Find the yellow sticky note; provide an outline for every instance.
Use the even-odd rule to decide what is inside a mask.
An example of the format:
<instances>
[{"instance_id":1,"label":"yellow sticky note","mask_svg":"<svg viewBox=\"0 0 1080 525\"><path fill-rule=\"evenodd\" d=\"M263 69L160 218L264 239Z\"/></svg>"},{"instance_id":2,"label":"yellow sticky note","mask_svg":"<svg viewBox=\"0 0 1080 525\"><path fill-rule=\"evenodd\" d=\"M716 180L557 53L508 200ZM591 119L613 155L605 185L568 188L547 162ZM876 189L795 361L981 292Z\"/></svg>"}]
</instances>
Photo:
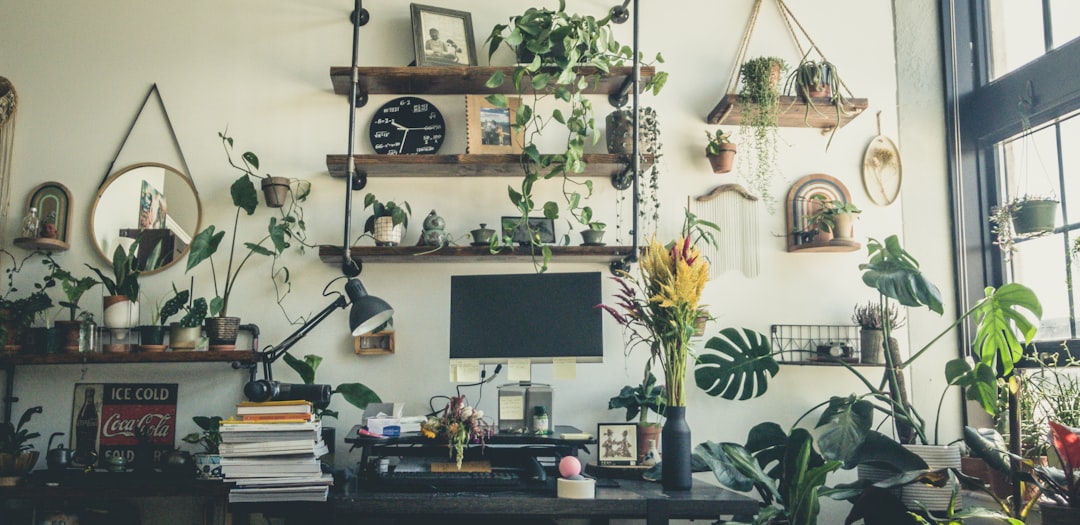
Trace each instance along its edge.
<instances>
[{"instance_id":1,"label":"yellow sticky note","mask_svg":"<svg viewBox=\"0 0 1080 525\"><path fill-rule=\"evenodd\" d=\"M463 383L472 383L480 381L480 376L481 366L478 360L471 360L467 361L459 361L456 365L456 381Z\"/></svg>"},{"instance_id":2,"label":"yellow sticky note","mask_svg":"<svg viewBox=\"0 0 1080 525\"><path fill-rule=\"evenodd\" d=\"M449 367L449 380L452 384L457 382L457 366L455 363L451 363Z\"/></svg>"},{"instance_id":3,"label":"yellow sticky note","mask_svg":"<svg viewBox=\"0 0 1080 525\"><path fill-rule=\"evenodd\" d=\"M531 360L526 358L524 359L508 359L508 380L513 381L531 381Z\"/></svg>"},{"instance_id":4,"label":"yellow sticky note","mask_svg":"<svg viewBox=\"0 0 1080 525\"><path fill-rule=\"evenodd\" d=\"M576 379L576 362L574 358L554 358L553 361L554 368L553 373L554 379L560 379L571 380Z\"/></svg>"}]
</instances>

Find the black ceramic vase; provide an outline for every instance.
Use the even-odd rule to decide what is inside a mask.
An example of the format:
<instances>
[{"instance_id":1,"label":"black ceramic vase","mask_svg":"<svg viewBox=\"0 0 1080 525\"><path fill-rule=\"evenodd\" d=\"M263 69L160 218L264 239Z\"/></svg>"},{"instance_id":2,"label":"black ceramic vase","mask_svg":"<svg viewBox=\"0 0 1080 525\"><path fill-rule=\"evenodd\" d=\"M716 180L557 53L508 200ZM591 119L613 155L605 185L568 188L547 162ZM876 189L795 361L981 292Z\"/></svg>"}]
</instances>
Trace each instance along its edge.
<instances>
[{"instance_id":1,"label":"black ceramic vase","mask_svg":"<svg viewBox=\"0 0 1080 525\"><path fill-rule=\"evenodd\" d=\"M686 491L691 489L692 483L691 458L691 432L685 417L685 407L667 407L665 414L666 420L661 433L662 467L662 486L665 491Z\"/></svg>"}]
</instances>

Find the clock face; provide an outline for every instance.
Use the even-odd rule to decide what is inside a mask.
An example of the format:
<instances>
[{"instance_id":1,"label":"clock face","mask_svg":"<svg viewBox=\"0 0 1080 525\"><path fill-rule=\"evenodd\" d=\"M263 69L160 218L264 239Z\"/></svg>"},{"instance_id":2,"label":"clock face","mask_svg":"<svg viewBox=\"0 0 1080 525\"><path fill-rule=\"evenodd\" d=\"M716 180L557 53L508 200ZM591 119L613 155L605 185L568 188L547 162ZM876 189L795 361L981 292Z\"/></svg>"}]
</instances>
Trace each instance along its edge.
<instances>
[{"instance_id":1,"label":"clock face","mask_svg":"<svg viewBox=\"0 0 1080 525\"><path fill-rule=\"evenodd\" d=\"M386 103L378 109L372 119L369 129L369 136L376 154L435 154L444 140L445 125L442 115L434 105L423 99L416 97L400 97Z\"/></svg>"}]
</instances>

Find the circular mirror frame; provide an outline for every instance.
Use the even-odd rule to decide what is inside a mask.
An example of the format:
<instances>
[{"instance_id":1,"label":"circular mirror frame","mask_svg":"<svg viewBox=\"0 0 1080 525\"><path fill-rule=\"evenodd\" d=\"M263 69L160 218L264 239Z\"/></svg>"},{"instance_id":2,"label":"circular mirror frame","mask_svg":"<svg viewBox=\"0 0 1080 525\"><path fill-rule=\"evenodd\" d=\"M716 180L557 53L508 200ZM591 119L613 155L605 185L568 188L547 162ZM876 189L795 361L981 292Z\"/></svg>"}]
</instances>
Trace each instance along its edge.
<instances>
[{"instance_id":1,"label":"circular mirror frame","mask_svg":"<svg viewBox=\"0 0 1080 525\"><path fill-rule=\"evenodd\" d=\"M190 177L172 166L153 162L144 162L127 166L111 174L101 185L90 208L89 219L89 233L94 248L101 258L112 265L112 258L105 253L95 233L95 219L98 206L106 190L119 178L125 174L140 168L150 167L163 169L180 177L191 191L195 202L197 215L195 228L191 232L192 239L201 229L203 217L203 211L200 196ZM171 267L187 256L190 250L190 242L181 254L168 263L153 269L141 271L141 275L152 275Z\"/></svg>"}]
</instances>

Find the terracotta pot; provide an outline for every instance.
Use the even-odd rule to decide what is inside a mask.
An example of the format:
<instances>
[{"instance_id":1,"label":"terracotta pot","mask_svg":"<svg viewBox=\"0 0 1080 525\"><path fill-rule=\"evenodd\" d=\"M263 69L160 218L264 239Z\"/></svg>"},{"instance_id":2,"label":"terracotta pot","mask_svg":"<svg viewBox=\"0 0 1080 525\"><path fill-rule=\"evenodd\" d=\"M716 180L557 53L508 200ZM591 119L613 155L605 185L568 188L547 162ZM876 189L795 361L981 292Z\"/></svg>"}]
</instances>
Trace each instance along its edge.
<instances>
[{"instance_id":1,"label":"terracotta pot","mask_svg":"<svg viewBox=\"0 0 1080 525\"><path fill-rule=\"evenodd\" d=\"M965 456L961 458L961 471L968 475L979 479L989 486L989 490L999 498L1004 499L1010 496L1011 492L1011 486L1005 475L989 466L983 459L975 457Z\"/></svg>"},{"instance_id":2,"label":"terracotta pot","mask_svg":"<svg viewBox=\"0 0 1080 525\"><path fill-rule=\"evenodd\" d=\"M262 179L261 188L263 192L266 205L272 208L281 208L285 204L290 188L290 179L285 177L268 177Z\"/></svg>"},{"instance_id":3,"label":"terracotta pot","mask_svg":"<svg viewBox=\"0 0 1080 525\"><path fill-rule=\"evenodd\" d=\"M820 85L818 86L812 86L807 89L807 95L811 98L827 98L831 97L831 88L827 85Z\"/></svg>"},{"instance_id":4,"label":"terracotta pot","mask_svg":"<svg viewBox=\"0 0 1080 525\"><path fill-rule=\"evenodd\" d=\"M720 153L717 155L707 155L714 173L719 174L727 173L733 170L734 160L737 149L736 144L732 143L720 144Z\"/></svg>"},{"instance_id":5,"label":"terracotta pot","mask_svg":"<svg viewBox=\"0 0 1080 525\"><path fill-rule=\"evenodd\" d=\"M81 321L55 321L55 327L62 335L60 346L63 353L79 353L79 340L81 325Z\"/></svg>"}]
</instances>

